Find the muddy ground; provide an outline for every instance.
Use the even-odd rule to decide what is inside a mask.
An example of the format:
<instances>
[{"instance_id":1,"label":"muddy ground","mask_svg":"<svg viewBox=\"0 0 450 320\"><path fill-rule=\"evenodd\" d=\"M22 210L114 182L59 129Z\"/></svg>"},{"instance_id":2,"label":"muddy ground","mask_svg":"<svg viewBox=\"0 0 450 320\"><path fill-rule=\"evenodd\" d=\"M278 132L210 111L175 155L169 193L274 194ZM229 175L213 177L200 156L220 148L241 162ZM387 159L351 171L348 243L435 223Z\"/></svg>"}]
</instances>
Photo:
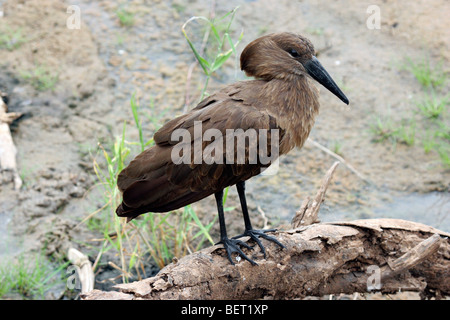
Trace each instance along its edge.
<instances>
[{"instance_id":1,"label":"muddy ground","mask_svg":"<svg viewBox=\"0 0 450 320\"><path fill-rule=\"evenodd\" d=\"M149 140L157 125L196 105L204 79L197 65L186 87L189 66L196 60L181 32L182 24L192 16L221 16L239 5L233 27L234 37L245 32L238 53L249 42L262 34L286 30L300 33L310 38L319 52L319 59L350 99L348 107L321 87L321 110L310 138L331 150L337 151L370 182L365 182L342 164L336 172L320 214L322 220L393 217L419 221L450 232L450 171L442 162L436 151L425 153L420 140L422 127L418 128L416 144L410 146L392 142L375 143L370 128L380 116L397 121L417 116L415 102L423 93L423 89L411 73L404 69L406 58L421 59L426 56L448 74L450 29L446 23L450 7L446 0L422 1L237 1L114 1L0 0L0 31L21 29L22 43L11 50L0 48L0 90L9 94L9 110L25 114L10 127L17 150L18 168L24 183L18 192L5 174L0 181L0 260L24 252L45 250L46 255L63 257L68 247L73 246L95 256L96 244L86 245L86 239L98 237L83 224L77 225L83 218L103 205L102 191L95 187L97 182L93 168L93 157L100 158L98 142L110 147L121 133L124 120L128 125L127 140L138 141L129 102L133 93L142 107L145 137ZM320 184L323 175L336 159L311 144L306 144L302 150L296 150L282 158L278 175L254 178L247 184L249 205L256 225L263 222L260 212L264 212L273 226L289 222L305 196L313 195ZM213 78L208 88L209 93L225 84L244 79L232 57ZM38 90L23 76L41 66L59 78L52 89ZM374 3L380 7L381 28L372 30L367 27L367 8ZM216 214L213 199L206 199L193 206L206 222ZM81 10L81 29L67 29L68 5L77 5ZM134 26L121 26L116 13L121 8L134 14ZM232 227L231 216L240 217L240 210L229 211L230 235L242 230L240 219ZM229 199L230 206L239 207L236 193L232 188ZM203 35L200 28L192 28L193 37L199 44ZM449 126L448 110L443 116L447 131Z\"/></svg>"}]
</instances>

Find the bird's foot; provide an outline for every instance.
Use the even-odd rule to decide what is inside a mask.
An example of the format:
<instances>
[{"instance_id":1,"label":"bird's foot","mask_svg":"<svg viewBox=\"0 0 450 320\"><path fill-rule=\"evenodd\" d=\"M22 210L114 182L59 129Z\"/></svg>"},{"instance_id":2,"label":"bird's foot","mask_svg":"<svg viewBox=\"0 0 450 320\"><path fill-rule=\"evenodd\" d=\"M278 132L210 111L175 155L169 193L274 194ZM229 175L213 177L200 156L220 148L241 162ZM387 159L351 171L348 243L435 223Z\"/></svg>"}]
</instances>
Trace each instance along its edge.
<instances>
[{"instance_id":1,"label":"bird's foot","mask_svg":"<svg viewBox=\"0 0 450 320\"><path fill-rule=\"evenodd\" d=\"M248 261L253 265L257 265L257 263L251 259L241 250L239 246L242 246L248 249L252 249L253 248L241 240L225 238L219 242L217 242L222 244L226 250L227 256L232 265L235 265L232 258L232 253L236 253L243 258Z\"/></svg>"},{"instance_id":2,"label":"bird's foot","mask_svg":"<svg viewBox=\"0 0 450 320\"><path fill-rule=\"evenodd\" d=\"M265 259L266 257L266 252L265 248L259 238L260 237L273 242L282 248L285 249L286 247L280 242L275 238L267 235L266 233L269 232L273 232L277 230L275 229L270 229L260 230L250 229L245 231L243 234L234 237L231 239L237 239L246 236L248 236L256 242L260 248L264 256Z\"/></svg>"}]
</instances>

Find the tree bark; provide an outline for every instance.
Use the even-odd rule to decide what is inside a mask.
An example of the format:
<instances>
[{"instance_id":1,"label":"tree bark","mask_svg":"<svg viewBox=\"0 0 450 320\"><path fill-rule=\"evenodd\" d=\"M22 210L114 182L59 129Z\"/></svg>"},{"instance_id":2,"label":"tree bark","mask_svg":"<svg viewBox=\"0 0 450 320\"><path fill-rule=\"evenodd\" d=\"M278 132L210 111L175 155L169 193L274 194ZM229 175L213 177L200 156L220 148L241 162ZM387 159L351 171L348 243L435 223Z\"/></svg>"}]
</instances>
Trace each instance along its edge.
<instances>
[{"instance_id":1,"label":"tree bark","mask_svg":"<svg viewBox=\"0 0 450 320\"><path fill-rule=\"evenodd\" d=\"M268 256L264 259L257 246L251 251L243 250L259 263L255 267L243 259L234 266L229 263L220 245L213 246L187 256L163 268L156 276L128 284L122 284L114 286L120 291L106 292L95 290L82 295L83 299L270 299L297 299L309 296L320 296L331 294L362 292L370 292L395 293L401 291L419 291L422 297L441 297L450 295L450 247L449 234L422 224L396 219L372 219L347 222L321 223L277 232L276 236L287 248L281 249L273 243L263 240Z\"/></svg>"}]
</instances>

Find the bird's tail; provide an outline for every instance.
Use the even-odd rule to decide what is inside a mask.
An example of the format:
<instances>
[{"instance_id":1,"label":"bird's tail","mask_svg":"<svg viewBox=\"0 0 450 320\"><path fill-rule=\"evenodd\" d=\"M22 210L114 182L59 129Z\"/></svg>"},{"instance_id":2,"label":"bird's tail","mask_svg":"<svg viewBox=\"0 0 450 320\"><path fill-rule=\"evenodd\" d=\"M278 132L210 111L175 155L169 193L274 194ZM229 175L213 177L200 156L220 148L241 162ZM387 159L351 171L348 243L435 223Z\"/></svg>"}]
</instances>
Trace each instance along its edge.
<instances>
[{"instance_id":1,"label":"bird's tail","mask_svg":"<svg viewBox=\"0 0 450 320\"><path fill-rule=\"evenodd\" d=\"M120 217L126 217L127 219L127 223L129 222L138 216L149 211L148 209L143 208L140 210L135 208L131 208L127 206L122 202L116 209L116 214Z\"/></svg>"}]
</instances>

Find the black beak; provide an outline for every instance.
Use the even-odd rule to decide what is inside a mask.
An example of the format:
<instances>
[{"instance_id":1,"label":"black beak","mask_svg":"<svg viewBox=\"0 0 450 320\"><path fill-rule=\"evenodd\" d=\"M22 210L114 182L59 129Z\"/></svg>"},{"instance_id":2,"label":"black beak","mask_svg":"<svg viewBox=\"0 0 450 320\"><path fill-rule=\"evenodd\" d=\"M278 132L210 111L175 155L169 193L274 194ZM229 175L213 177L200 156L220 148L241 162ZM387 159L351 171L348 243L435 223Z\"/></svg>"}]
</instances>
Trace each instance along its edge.
<instances>
[{"instance_id":1,"label":"black beak","mask_svg":"<svg viewBox=\"0 0 450 320\"><path fill-rule=\"evenodd\" d=\"M309 60L303 64L305 68L310 76L321 84L341 100L348 105L349 101L345 94L341 91L337 85L328 73L315 56L314 56Z\"/></svg>"}]
</instances>

